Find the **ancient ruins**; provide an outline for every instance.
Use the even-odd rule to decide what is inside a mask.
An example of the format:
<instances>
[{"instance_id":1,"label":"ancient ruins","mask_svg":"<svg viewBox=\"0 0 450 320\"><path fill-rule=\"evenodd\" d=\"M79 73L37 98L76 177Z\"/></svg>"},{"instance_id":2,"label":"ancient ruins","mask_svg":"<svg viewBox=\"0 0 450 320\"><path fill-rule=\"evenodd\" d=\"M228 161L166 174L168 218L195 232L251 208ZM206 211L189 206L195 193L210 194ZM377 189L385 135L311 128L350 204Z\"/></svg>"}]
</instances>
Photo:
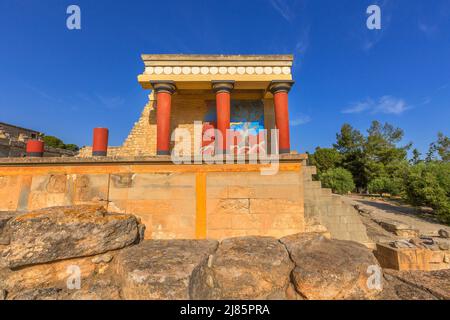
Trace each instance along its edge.
<instances>
[{"instance_id":1,"label":"ancient ruins","mask_svg":"<svg viewBox=\"0 0 450 320\"><path fill-rule=\"evenodd\" d=\"M326 189L313 179L316 168L308 165L307 156L291 150L288 109L299 107L288 103L289 92L295 87L291 72L293 57L289 55L143 55L144 70L137 80L144 90L150 90L149 100L122 146L108 146L108 132L115 128L94 128L92 146L83 148L77 157L53 158L43 156L43 145L31 140L27 158L0 158L0 221L0 298L10 299L370 299L449 298L447 290L426 290L393 272L383 274L381 267L403 270L425 269L430 270L448 269L447 252L426 256L439 262L408 260L375 243L369 236L360 216L361 208ZM81 278L69 285L67 270L78 266Z\"/></svg>"}]
</instances>

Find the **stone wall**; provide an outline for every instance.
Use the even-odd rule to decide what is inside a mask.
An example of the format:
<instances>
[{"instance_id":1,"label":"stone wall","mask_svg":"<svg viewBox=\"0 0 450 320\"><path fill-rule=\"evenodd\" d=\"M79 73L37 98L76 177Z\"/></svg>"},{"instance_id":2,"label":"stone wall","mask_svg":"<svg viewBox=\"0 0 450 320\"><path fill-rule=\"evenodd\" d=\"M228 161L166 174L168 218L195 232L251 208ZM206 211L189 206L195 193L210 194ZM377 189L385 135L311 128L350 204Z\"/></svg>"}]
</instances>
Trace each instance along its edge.
<instances>
[{"instance_id":1,"label":"stone wall","mask_svg":"<svg viewBox=\"0 0 450 320\"><path fill-rule=\"evenodd\" d=\"M360 218L358 211L351 205L345 202L340 195L333 194L330 188L322 188L320 181L314 181L312 176L316 174L316 168L313 166L304 166L302 172L303 176L304 194L304 203L305 217L308 226L318 224L326 227L332 237L336 239L357 241L370 247L374 248L374 243L368 238L366 228Z\"/></svg>"},{"instance_id":2,"label":"stone wall","mask_svg":"<svg viewBox=\"0 0 450 320\"><path fill-rule=\"evenodd\" d=\"M300 163L280 163L280 173L270 176L260 175L262 164L196 165L178 165L155 163L101 163L89 162L71 163L69 159L67 163L61 162L48 165L18 164L0 166L0 211L27 211L48 207L87 204L104 204L110 212L136 214L146 226L146 238L160 239L205 238L219 239L232 236L259 235L279 237L304 231L303 182Z\"/></svg>"}]
</instances>

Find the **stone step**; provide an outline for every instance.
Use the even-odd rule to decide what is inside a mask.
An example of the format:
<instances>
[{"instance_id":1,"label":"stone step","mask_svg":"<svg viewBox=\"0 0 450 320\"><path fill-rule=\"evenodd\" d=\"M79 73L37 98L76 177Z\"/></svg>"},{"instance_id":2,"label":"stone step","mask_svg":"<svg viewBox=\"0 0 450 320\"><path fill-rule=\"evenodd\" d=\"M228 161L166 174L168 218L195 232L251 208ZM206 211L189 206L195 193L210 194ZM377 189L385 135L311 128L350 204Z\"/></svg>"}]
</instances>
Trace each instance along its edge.
<instances>
[{"instance_id":1,"label":"stone step","mask_svg":"<svg viewBox=\"0 0 450 320\"><path fill-rule=\"evenodd\" d=\"M315 188L320 189L321 187L321 182L319 181L308 181L304 183L304 184L305 189L313 189Z\"/></svg>"},{"instance_id":2,"label":"stone step","mask_svg":"<svg viewBox=\"0 0 450 320\"><path fill-rule=\"evenodd\" d=\"M305 166L304 168L303 166L304 172L305 173L310 175L314 175L317 174L317 168L314 166Z\"/></svg>"}]
</instances>

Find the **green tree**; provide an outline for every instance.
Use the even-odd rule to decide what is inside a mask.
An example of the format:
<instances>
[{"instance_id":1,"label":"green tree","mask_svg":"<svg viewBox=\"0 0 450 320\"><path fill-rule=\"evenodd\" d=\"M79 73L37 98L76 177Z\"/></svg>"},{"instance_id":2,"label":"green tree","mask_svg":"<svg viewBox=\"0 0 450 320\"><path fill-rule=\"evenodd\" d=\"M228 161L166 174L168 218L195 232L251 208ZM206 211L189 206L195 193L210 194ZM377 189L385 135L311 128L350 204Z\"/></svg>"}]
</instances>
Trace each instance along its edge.
<instances>
[{"instance_id":1,"label":"green tree","mask_svg":"<svg viewBox=\"0 0 450 320\"><path fill-rule=\"evenodd\" d=\"M73 144L65 144L64 149L70 150L73 151L79 151L79 147L77 145Z\"/></svg>"},{"instance_id":2,"label":"green tree","mask_svg":"<svg viewBox=\"0 0 450 320\"><path fill-rule=\"evenodd\" d=\"M318 173L324 172L328 170L336 167L340 165L342 160L342 156L336 149L332 148L323 148L317 147L314 154L309 156L310 164L316 166Z\"/></svg>"},{"instance_id":3,"label":"green tree","mask_svg":"<svg viewBox=\"0 0 450 320\"><path fill-rule=\"evenodd\" d=\"M401 194L402 190L402 185L403 181L399 178L383 176L381 177L377 177L370 181L368 185L368 189L369 193L374 194L380 194L378 195L387 194L394 195L396 196Z\"/></svg>"},{"instance_id":4,"label":"green tree","mask_svg":"<svg viewBox=\"0 0 450 320\"><path fill-rule=\"evenodd\" d=\"M343 168L332 168L320 174L319 176L323 186L327 188L331 188L334 193L345 194L354 190L355 186L351 172Z\"/></svg>"},{"instance_id":5,"label":"green tree","mask_svg":"<svg viewBox=\"0 0 450 320\"><path fill-rule=\"evenodd\" d=\"M56 148L64 149L74 151L78 151L79 149L79 147L77 145L73 144L66 144L60 139L54 136L51 136L45 135L43 138L45 145Z\"/></svg>"},{"instance_id":6,"label":"green tree","mask_svg":"<svg viewBox=\"0 0 450 320\"><path fill-rule=\"evenodd\" d=\"M344 124L341 128L340 132L336 134L336 142L333 146L342 156L342 167L349 171L352 175L357 189L362 190L366 188L367 184L367 177L365 173L365 163L364 144L365 140L361 132L355 129L349 124Z\"/></svg>"},{"instance_id":7,"label":"green tree","mask_svg":"<svg viewBox=\"0 0 450 320\"><path fill-rule=\"evenodd\" d=\"M450 162L438 162L422 162L409 168L408 174L406 174L404 178L405 196L407 201L411 204L417 206L429 206L434 209L439 219L445 223L450 223Z\"/></svg>"},{"instance_id":8,"label":"green tree","mask_svg":"<svg viewBox=\"0 0 450 320\"><path fill-rule=\"evenodd\" d=\"M430 144L429 150L427 154L426 161L429 162L434 160L438 160L439 158L443 161L448 162L450 161L450 138L446 136L441 132L439 132L438 135L438 140Z\"/></svg>"},{"instance_id":9,"label":"green tree","mask_svg":"<svg viewBox=\"0 0 450 320\"><path fill-rule=\"evenodd\" d=\"M49 136L45 135L43 138L43 140L46 146L48 146L56 148L64 148L64 142L60 139L54 136Z\"/></svg>"},{"instance_id":10,"label":"green tree","mask_svg":"<svg viewBox=\"0 0 450 320\"><path fill-rule=\"evenodd\" d=\"M419 163L420 161L421 163L421 154L416 148L412 151L413 155L413 156L411 160L410 159L411 164L415 165Z\"/></svg>"}]
</instances>

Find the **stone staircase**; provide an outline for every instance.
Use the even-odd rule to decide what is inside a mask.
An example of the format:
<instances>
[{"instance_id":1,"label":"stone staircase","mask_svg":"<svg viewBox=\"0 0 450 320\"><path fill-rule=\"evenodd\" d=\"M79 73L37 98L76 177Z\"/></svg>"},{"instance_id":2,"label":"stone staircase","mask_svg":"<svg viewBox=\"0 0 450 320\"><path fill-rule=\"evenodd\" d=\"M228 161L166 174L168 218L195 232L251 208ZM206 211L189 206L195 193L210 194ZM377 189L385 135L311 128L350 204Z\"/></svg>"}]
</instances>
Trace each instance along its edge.
<instances>
[{"instance_id":1,"label":"stone staircase","mask_svg":"<svg viewBox=\"0 0 450 320\"><path fill-rule=\"evenodd\" d=\"M312 177L316 172L316 167L304 165L303 169L304 193L305 219L309 225L319 224L326 227L332 238L343 240L349 240L359 242L373 248L373 244L367 235L367 231L360 218L358 211L351 205L343 201L341 196L332 193L331 189L326 188L322 188L320 181L313 181Z\"/></svg>"}]
</instances>

